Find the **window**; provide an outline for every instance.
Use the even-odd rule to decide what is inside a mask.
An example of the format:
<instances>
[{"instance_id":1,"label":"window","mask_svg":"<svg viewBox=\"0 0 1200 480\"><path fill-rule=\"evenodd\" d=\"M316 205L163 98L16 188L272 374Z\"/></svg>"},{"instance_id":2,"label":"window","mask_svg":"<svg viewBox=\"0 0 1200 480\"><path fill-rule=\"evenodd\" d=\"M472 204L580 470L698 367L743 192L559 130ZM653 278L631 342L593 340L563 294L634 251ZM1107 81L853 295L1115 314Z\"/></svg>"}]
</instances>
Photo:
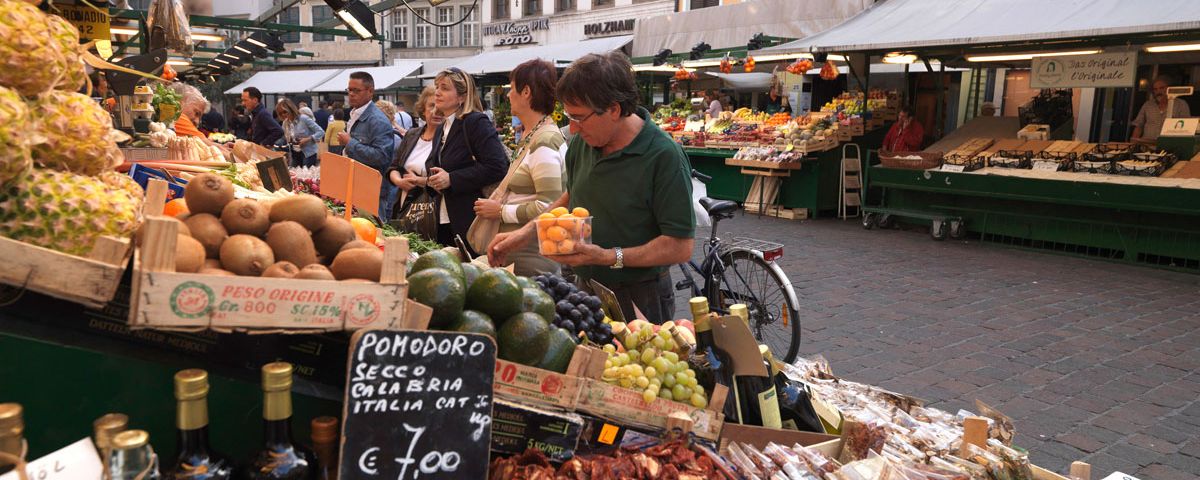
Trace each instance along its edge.
<instances>
[{"instance_id":1,"label":"window","mask_svg":"<svg viewBox=\"0 0 1200 480\"><path fill-rule=\"evenodd\" d=\"M510 17L509 0L493 0L493 6L492 19L507 19Z\"/></svg>"},{"instance_id":2,"label":"window","mask_svg":"<svg viewBox=\"0 0 1200 480\"><path fill-rule=\"evenodd\" d=\"M462 37L461 46L479 46L480 42L478 15L478 9L472 6L461 7L461 15L466 18L461 25L462 33Z\"/></svg>"},{"instance_id":3,"label":"window","mask_svg":"<svg viewBox=\"0 0 1200 480\"><path fill-rule=\"evenodd\" d=\"M431 46L432 26L422 21L418 21L415 27L414 48L427 48ZM429 8L421 8L419 9L415 9L416 16L419 17L429 18Z\"/></svg>"},{"instance_id":4,"label":"window","mask_svg":"<svg viewBox=\"0 0 1200 480\"><path fill-rule=\"evenodd\" d=\"M283 24L300 25L300 14L298 6L293 6L281 12L278 16L277 23ZM284 43L296 43L300 42L300 36L299 32L290 32L281 36L281 38Z\"/></svg>"},{"instance_id":5,"label":"window","mask_svg":"<svg viewBox=\"0 0 1200 480\"><path fill-rule=\"evenodd\" d=\"M394 42L407 42L409 39L409 11L404 7L393 9L391 16L392 26L390 40Z\"/></svg>"},{"instance_id":6,"label":"window","mask_svg":"<svg viewBox=\"0 0 1200 480\"><path fill-rule=\"evenodd\" d=\"M691 0L691 9L696 9L710 7L715 7L720 5L720 0Z\"/></svg>"},{"instance_id":7,"label":"window","mask_svg":"<svg viewBox=\"0 0 1200 480\"><path fill-rule=\"evenodd\" d=\"M540 16L541 12L541 0L526 0L526 10L524 10L524 16L529 17L533 17Z\"/></svg>"},{"instance_id":8,"label":"window","mask_svg":"<svg viewBox=\"0 0 1200 480\"><path fill-rule=\"evenodd\" d=\"M593 8L602 7L612 6L614 2L611 0L593 0Z\"/></svg>"},{"instance_id":9,"label":"window","mask_svg":"<svg viewBox=\"0 0 1200 480\"><path fill-rule=\"evenodd\" d=\"M559 12L574 10L576 7L576 0L557 0L557 4L556 11Z\"/></svg>"},{"instance_id":10,"label":"window","mask_svg":"<svg viewBox=\"0 0 1200 480\"><path fill-rule=\"evenodd\" d=\"M438 27L438 47L450 47L453 43L453 37L454 27ZM456 20L453 17L454 7L439 7L437 10L437 23L442 24L447 24L452 23Z\"/></svg>"},{"instance_id":11,"label":"window","mask_svg":"<svg viewBox=\"0 0 1200 480\"><path fill-rule=\"evenodd\" d=\"M333 19L332 9L328 6L324 5L314 5L312 8L312 26L319 26L323 23ZM323 42L334 41L335 37L333 35L325 34L313 34L313 42Z\"/></svg>"}]
</instances>

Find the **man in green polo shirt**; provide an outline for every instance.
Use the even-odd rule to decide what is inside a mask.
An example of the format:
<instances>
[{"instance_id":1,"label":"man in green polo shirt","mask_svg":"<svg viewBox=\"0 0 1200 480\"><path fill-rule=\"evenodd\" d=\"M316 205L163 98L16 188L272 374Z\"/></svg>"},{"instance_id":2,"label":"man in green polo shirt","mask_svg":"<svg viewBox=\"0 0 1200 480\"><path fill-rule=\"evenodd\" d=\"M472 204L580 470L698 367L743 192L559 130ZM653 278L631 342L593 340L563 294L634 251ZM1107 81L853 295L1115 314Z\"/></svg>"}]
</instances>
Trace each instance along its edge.
<instances>
[{"instance_id":1,"label":"man in green polo shirt","mask_svg":"<svg viewBox=\"0 0 1200 480\"><path fill-rule=\"evenodd\" d=\"M575 254L548 257L571 267L582 280L594 279L614 291L626 315L632 314L634 305L654 324L674 319L674 293L668 267L687 261L692 255L695 219L691 203L690 165L681 148L649 119L648 111L637 106L638 93L629 61L621 52L584 56L567 68L557 86L557 95L562 102L574 135L566 155L566 193L547 209L562 206L587 208L593 217L593 244L577 246ZM492 265L503 265L506 254L537 238L533 221L520 230L496 236L488 250Z\"/></svg>"}]
</instances>

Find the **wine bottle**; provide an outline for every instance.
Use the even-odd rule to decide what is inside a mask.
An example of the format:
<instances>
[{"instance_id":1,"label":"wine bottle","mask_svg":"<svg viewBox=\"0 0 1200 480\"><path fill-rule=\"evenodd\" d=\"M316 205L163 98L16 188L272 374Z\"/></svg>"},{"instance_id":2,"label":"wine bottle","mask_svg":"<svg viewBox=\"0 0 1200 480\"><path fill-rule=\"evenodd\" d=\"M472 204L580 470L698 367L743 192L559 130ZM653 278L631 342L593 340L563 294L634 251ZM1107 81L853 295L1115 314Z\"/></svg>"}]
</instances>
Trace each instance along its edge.
<instances>
[{"instance_id":1,"label":"wine bottle","mask_svg":"<svg viewBox=\"0 0 1200 480\"><path fill-rule=\"evenodd\" d=\"M735 375L734 380L738 417L743 425L754 425L777 429L782 428L777 394L773 380L769 375L769 369L765 375ZM731 306L730 313L750 325L747 305L742 304L736 304Z\"/></svg>"},{"instance_id":2,"label":"wine bottle","mask_svg":"<svg viewBox=\"0 0 1200 480\"><path fill-rule=\"evenodd\" d=\"M120 413L109 413L100 417L93 422L94 438L94 444L99 454L102 465L102 480L108 480L111 478L109 470L109 462L112 451L112 438L117 434L126 430L128 426L128 416Z\"/></svg>"},{"instance_id":3,"label":"wine bottle","mask_svg":"<svg viewBox=\"0 0 1200 480\"><path fill-rule=\"evenodd\" d=\"M292 438L291 423L292 412L291 393L293 365L285 362L274 362L262 366L262 386L264 393L263 413L264 439L264 448L253 455L248 464L243 469L242 478L249 480L317 480L317 464L312 452L294 442Z\"/></svg>"},{"instance_id":4,"label":"wine bottle","mask_svg":"<svg viewBox=\"0 0 1200 480\"><path fill-rule=\"evenodd\" d=\"M712 331L711 323L713 315L710 311L707 299L703 297L693 297L689 302L696 329L696 347L693 355L689 356L689 361L697 375L697 380L709 392L713 391L713 387L718 384L726 386L729 392L734 394L732 370L732 363L728 355L716 345ZM736 402L726 400L723 406L725 421L737 423L738 419Z\"/></svg>"},{"instance_id":5,"label":"wine bottle","mask_svg":"<svg viewBox=\"0 0 1200 480\"><path fill-rule=\"evenodd\" d=\"M186 369L177 373L174 378L174 393L177 400L177 412L176 419L178 452L174 464L163 476L169 480L230 480L233 474L233 463L227 457L212 450L209 444L208 425L207 396L209 389L207 372L199 369Z\"/></svg>"},{"instance_id":6,"label":"wine bottle","mask_svg":"<svg viewBox=\"0 0 1200 480\"><path fill-rule=\"evenodd\" d=\"M775 360L767 345L760 345L760 350L768 367L776 389L781 417L782 428L787 429L820 433L826 433L812 405L807 387L803 382L795 381L787 377L781 370L779 362Z\"/></svg>"},{"instance_id":7,"label":"wine bottle","mask_svg":"<svg viewBox=\"0 0 1200 480\"><path fill-rule=\"evenodd\" d=\"M16 464L15 460L21 458L24 453L24 445L23 434L24 426L22 405L15 403L0 403L0 453L6 454L0 460L0 475L15 469Z\"/></svg>"},{"instance_id":8,"label":"wine bottle","mask_svg":"<svg viewBox=\"0 0 1200 480\"><path fill-rule=\"evenodd\" d=\"M311 438L319 467L319 479L324 480L336 480L338 476L338 452L337 441L338 435L337 428L339 419L329 416L323 416L312 419L311 424Z\"/></svg>"},{"instance_id":9,"label":"wine bottle","mask_svg":"<svg viewBox=\"0 0 1200 480\"><path fill-rule=\"evenodd\" d=\"M112 480L157 480L161 479L158 467L158 459L149 442L149 434L143 430L126 430L112 437L112 451L109 461L109 475Z\"/></svg>"}]
</instances>

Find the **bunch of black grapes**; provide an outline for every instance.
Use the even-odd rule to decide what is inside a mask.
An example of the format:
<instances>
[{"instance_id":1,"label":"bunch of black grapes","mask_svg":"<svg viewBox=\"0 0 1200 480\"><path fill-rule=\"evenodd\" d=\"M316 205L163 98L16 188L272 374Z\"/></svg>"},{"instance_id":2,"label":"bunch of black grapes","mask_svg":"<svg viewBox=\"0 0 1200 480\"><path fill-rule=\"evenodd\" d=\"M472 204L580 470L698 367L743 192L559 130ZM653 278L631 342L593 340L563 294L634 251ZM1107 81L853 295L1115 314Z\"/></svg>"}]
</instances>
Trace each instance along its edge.
<instances>
[{"instance_id":1,"label":"bunch of black grapes","mask_svg":"<svg viewBox=\"0 0 1200 480\"><path fill-rule=\"evenodd\" d=\"M548 293L556 302L556 311L552 324L569 332L577 337L582 331L590 341L601 345L611 343L613 339L611 326L603 322L605 316L599 298L582 291L574 284L554 274L542 274L532 278L542 290Z\"/></svg>"}]
</instances>

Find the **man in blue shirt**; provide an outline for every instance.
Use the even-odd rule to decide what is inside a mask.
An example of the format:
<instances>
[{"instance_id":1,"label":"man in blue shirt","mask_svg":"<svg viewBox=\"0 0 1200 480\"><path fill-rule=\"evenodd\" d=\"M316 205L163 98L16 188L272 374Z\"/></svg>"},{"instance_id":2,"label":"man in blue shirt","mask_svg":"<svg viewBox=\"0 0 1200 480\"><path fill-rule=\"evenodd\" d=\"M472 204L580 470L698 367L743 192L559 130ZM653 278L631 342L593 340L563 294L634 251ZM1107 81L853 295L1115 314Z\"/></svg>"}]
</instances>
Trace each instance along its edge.
<instances>
[{"instance_id":1,"label":"man in blue shirt","mask_svg":"<svg viewBox=\"0 0 1200 480\"><path fill-rule=\"evenodd\" d=\"M347 123L347 130L338 134L339 142L345 146L343 155L379 170L382 176L380 195L379 216L386 221L390 217L390 210L395 201L398 190L387 178L386 170L391 164L394 146L392 122L373 102L374 87L373 77L367 72L359 71L351 73L347 93L351 113Z\"/></svg>"},{"instance_id":2,"label":"man in blue shirt","mask_svg":"<svg viewBox=\"0 0 1200 480\"><path fill-rule=\"evenodd\" d=\"M314 121L323 129L327 129L331 114L328 102L320 102L318 110L314 114L315 116Z\"/></svg>"},{"instance_id":3,"label":"man in blue shirt","mask_svg":"<svg viewBox=\"0 0 1200 480\"><path fill-rule=\"evenodd\" d=\"M262 92L255 87L248 87L241 93L242 105L250 112L251 120L250 140L255 143L270 148L283 136L283 129L268 110L262 105Z\"/></svg>"}]
</instances>

